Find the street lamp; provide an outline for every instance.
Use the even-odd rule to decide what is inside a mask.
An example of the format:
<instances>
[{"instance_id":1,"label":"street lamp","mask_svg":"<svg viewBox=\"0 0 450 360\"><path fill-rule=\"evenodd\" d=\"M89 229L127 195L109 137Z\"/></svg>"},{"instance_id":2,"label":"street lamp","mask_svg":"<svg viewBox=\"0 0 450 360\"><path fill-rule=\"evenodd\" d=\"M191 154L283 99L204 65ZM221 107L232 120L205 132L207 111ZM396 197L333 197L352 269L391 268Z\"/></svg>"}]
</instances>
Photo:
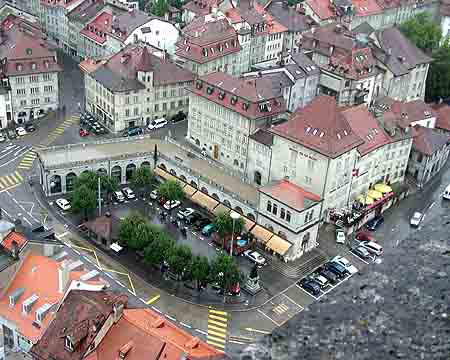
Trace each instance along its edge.
<instances>
[{"instance_id":1,"label":"street lamp","mask_svg":"<svg viewBox=\"0 0 450 360\"><path fill-rule=\"evenodd\" d=\"M240 214L236 212L233 211L230 215L233 221L232 232L231 242L230 249L230 256L234 255L233 254L233 247L234 237L235 225L235 221L240 218Z\"/></svg>"}]
</instances>

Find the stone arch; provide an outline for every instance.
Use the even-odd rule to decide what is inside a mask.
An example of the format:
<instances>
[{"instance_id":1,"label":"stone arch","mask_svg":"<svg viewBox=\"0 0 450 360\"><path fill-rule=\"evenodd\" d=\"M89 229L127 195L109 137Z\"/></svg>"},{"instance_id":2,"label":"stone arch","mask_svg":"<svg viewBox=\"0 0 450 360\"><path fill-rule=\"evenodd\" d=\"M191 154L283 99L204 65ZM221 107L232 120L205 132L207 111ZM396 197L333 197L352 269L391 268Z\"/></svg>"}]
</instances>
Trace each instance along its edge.
<instances>
[{"instance_id":1,"label":"stone arch","mask_svg":"<svg viewBox=\"0 0 450 360\"><path fill-rule=\"evenodd\" d=\"M198 186L196 182L192 180L190 183L191 186L195 188L198 188Z\"/></svg>"},{"instance_id":2,"label":"stone arch","mask_svg":"<svg viewBox=\"0 0 450 360\"><path fill-rule=\"evenodd\" d=\"M274 232L273 226L272 226L268 224L266 224L266 227L269 231Z\"/></svg>"},{"instance_id":3,"label":"stone arch","mask_svg":"<svg viewBox=\"0 0 450 360\"><path fill-rule=\"evenodd\" d=\"M233 163L235 166L239 166L239 161L236 159L234 159Z\"/></svg>"},{"instance_id":4,"label":"stone arch","mask_svg":"<svg viewBox=\"0 0 450 360\"><path fill-rule=\"evenodd\" d=\"M231 208L231 204L228 200L224 200L223 203L224 205Z\"/></svg>"},{"instance_id":5,"label":"stone arch","mask_svg":"<svg viewBox=\"0 0 450 360\"><path fill-rule=\"evenodd\" d=\"M305 251L308 247L310 238L310 234L309 232L305 234L302 239L301 246L302 251Z\"/></svg>"},{"instance_id":6,"label":"stone arch","mask_svg":"<svg viewBox=\"0 0 450 360\"><path fill-rule=\"evenodd\" d=\"M248 213L246 217L250 220L252 221L256 221L255 217L252 213Z\"/></svg>"},{"instance_id":7,"label":"stone arch","mask_svg":"<svg viewBox=\"0 0 450 360\"><path fill-rule=\"evenodd\" d=\"M198 147L199 146L201 145L200 141L201 140L197 139L196 138L195 143Z\"/></svg>"},{"instance_id":8,"label":"stone arch","mask_svg":"<svg viewBox=\"0 0 450 360\"><path fill-rule=\"evenodd\" d=\"M243 214L243 211L241 207L237 206L233 209L240 214Z\"/></svg>"},{"instance_id":9,"label":"stone arch","mask_svg":"<svg viewBox=\"0 0 450 360\"><path fill-rule=\"evenodd\" d=\"M111 170L111 177L116 178L120 184L122 181L122 169L119 165L115 165Z\"/></svg>"},{"instance_id":10,"label":"stone arch","mask_svg":"<svg viewBox=\"0 0 450 360\"><path fill-rule=\"evenodd\" d=\"M104 168L99 168L97 171L97 175L100 176L107 176L108 174L107 170Z\"/></svg>"},{"instance_id":11,"label":"stone arch","mask_svg":"<svg viewBox=\"0 0 450 360\"><path fill-rule=\"evenodd\" d=\"M136 170L136 165L132 163L131 163L127 165L126 170L126 182L129 182L131 179L135 170Z\"/></svg>"},{"instance_id":12,"label":"stone arch","mask_svg":"<svg viewBox=\"0 0 450 360\"><path fill-rule=\"evenodd\" d=\"M262 181L262 176L260 172L259 171L255 171L254 174L254 180L255 184L260 185L261 185Z\"/></svg>"},{"instance_id":13,"label":"stone arch","mask_svg":"<svg viewBox=\"0 0 450 360\"><path fill-rule=\"evenodd\" d=\"M175 170L174 169L170 169L169 173L170 171L170 175L171 174L175 176L177 176L177 174Z\"/></svg>"},{"instance_id":14,"label":"stone arch","mask_svg":"<svg viewBox=\"0 0 450 360\"><path fill-rule=\"evenodd\" d=\"M287 240L287 236L285 232L281 231L280 231L277 233L279 234L277 235L283 239Z\"/></svg>"},{"instance_id":15,"label":"stone arch","mask_svg":"<svg viewBox=\"0 0 450 360\"><path fill-rule=\"evenodd\" d=\"M145 161L141 163L140 167L146 168L150 168L151 167L150 162L146 161Z\"/></svg>"},{"instance_id":16,"label":"stone arch","mask_svg":"<svg viewBox=\"0 0 450 360\"><path fill-rule=\"evenodd\" d=\"M74 172L71 172L66 175L66 191L68 192L72 191L74 186L74 182L77 176Z\"/></svg>"},{"instance_id":17,"label":"stone arch","mask_svg":"<svg viewBox=\"0 0 450 360\"><path fill-rule=\"evenodd\" d=\"M183 181L187 183L187 179L184 175L180 175L179 178Z\"/></svg>"},{"instance_id":18,"label":"stone arch","mask_svg":"<svg viewBox=\"0 0 450 360\"><path fill-rule=\"evenodd\" d=\"M201 190L203 193L208 194L209 194L208 189L207 191L206 187L202 187Z\"/></svg>"},{"instance_id":19,"label":"stone arch","mask_svg":"<svg viewBox=\"0 0 450 360\"><path fill-rule=\"evenodd\" d=\"M164 163L160 163L162 164L159 164L159 167L164 170L167 171L167 168L165 164Z\"/></svg>"},{"instance_id":20,"label":"stone arch","mask_svg":"<svg viewBox=\"0 0 450 360\"><path fill-rule=\"evenodd\" d=\"M50 193L52 194L61 193L62 191L62 181L61 176L57 175L53 175L50 179Z\"/></svg>"},{"instance_id":21,"label":"stone arch","mask_svg":"<svg viewBox=\"0 0 450 360\"><path fill-rule=\"evenodd\" d=\"M213 193L212 196L214 198L219 201L220 201L220 200L219 196L215 193Z\"/></svg>"}]
</instances>

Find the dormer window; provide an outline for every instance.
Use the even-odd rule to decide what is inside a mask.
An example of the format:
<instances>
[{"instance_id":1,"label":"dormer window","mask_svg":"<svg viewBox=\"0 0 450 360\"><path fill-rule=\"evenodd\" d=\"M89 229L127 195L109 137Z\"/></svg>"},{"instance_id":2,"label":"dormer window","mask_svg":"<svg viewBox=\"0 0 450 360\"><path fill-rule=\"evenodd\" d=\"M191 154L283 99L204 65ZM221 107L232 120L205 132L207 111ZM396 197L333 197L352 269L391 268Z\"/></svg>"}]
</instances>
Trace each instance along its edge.
<instances>
[{"instance_id":1,"label":"dormer window","mask_svg":"<svg viewBox=\"0 0 450 360\"><path fill-rule=\"evenodd\" d=\"M268 102L263 102L265 103L260 103L259 106L259 110L262 112L270 112L271 110L270 106Z\"/></svg>"},{"instance_id":2,"label":"dormer window","mask_svg":"<svg viewBox=\"0 0 450 360\"><path fill-rule=\"evenodd\" d=\"M227 48L229 48L229 45L227 41L225 44L226 49Z\"/></svg>"},{"instance_id":3,"label":"dormer window","mask_svg":"<svg viewBox=\"0 0 450 360\"><path fill-rule=\"evenodd\" d=\"M244 111L248 110L248 109L250 105L248 102L244 102L242 105L243 110L246 110Z\"/></svg>"},{"instance_id":4,"label":"dormer window","mask_svg":"<svg viewBox=\"0 0 450 360\"><path fill-rule=\"evenodd\" d=\"M199 89L201 89L203 84L202 85L202 81L201 80L197 80L196 84L196 88Z\"/></svg>"},{"instance_id":5,"label":"dormer window","mask_svg":"<svg viewBox=\"0 0 450 360\"><path fill-rule=\"evenodd\" d=\"M203 54L203 56L207 57L208 55L208 49L207 48L203 48L202 52Z\"/></svg>"},{"instance_id":6,"label":"dormer window","mask_svg":"<svg viewBox=\"0 0 450 360\"><path fill-rule=\"evenodd\" d=\"M213 55L214 53L214 48L212 47L211 46L210 50Z\"/></svg>"},{"instance_id":7,"label":"dormer window","mask_svg":"<svg viewBox=\"0 0 450 360\"><path fill-rule=\"evenodd\" d=\"M29 56L33 55L32 54L32 49L31 48L27 48L26 50L26 54Z\"/></svg>"},{"instance_id":8,"label":"dormer window","mask_svg":"<svg viewBox=\"0 0 450 360\"><path fill-rule=\"evenodd\" d=\"M222 52L223 50L223 46L221 43L219 46L219 51Z\"/></svg>"},{"instance_id":9,"label":"dormer window","mask_svg":"<svg viewBox=\"0 0 450 360\"><path fill-rule=\"evenodd\" d=\"M225 97L225 93L222 89L221 91L220 89L219 94L218 96L220 100L223 100Z\"/></svg>"},{"instance_id":10,"label":"dormer window","mask_svg":"<svg viewBox=\"0 0 450 360\"><path fill-rule=\"evenodd\" d=\"M214 91L214 87L210 86L208 86L207 88L207 92L210 96Z\"/></svg>"},{"instance_id":11,"label":"dormer window","mask_svg":"<svg viewBox=\"0 0 450 360\"><path fill-rule=\"evenodd\" d=\"M35 70L37 67L36 63L32 62L34 63L31 63L31 66L32 70Z\"/></svg>"},{"instance_id":12,"label":"dormer window","mask_svg":"<svg viewBox=\"0 0 450 360\"><path fill-rule=\"evenodd\" d=\"M238 99L236 95L234 95L232 96L230 101L232 105L235 105L236 104Z\"/></svg>"},{"instance_id":13,"label":"dormer window","mask_svg":"<svg viewBox=\"0 0 450 360\"><path fill-rule=\"evenodd\" d=\"M74 345L71 340L69 336L66 336L65 339L65 349L71 352L75 351L74 350Z\"/></svg>"},{"instance_id":14,"label":"dormer window","mask_svg":"<svg viewBox=\"0 0 450 360\"><path fill-rule=\"evenodd\" d=\"M23 67L22 64L17 64L16 67L17 71L22 71Z\"/></svg>"},{"instance_id":15,"label":"dormer window","mask_svg":"<svg viewBox=\"0 0 450 360\"><path fill-rule=\"evenodd\" d=\"M49 61L47 60L44 61L44 66L45 68L49 68Z\"/></svg>"}]
</instances>

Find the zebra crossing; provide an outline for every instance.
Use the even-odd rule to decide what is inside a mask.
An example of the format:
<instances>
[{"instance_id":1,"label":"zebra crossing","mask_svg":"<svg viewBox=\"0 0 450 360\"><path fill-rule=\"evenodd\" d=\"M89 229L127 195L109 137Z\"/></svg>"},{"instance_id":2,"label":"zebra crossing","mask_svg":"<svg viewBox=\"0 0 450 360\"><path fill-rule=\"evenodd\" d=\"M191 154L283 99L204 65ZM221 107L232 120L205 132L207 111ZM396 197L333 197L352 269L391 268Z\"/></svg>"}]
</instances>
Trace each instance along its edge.
<instances>
[{"instance_id":1,"label":"zebra crossing","mask_svg":"<svg viewBox=\"0 0 450 360\"><path fill-rule=\"evenodd\" d=\"M65 120L64 122L51 132L50 132L48 136L38 147L38 148L42 148L50 146L57 139L63 135L66 129L74 125L74 124L78 124L80 120L80 118L79 114L77 115L73 115Z\"/></svg>"},{"instance_id":2,"label":"zebra crossing","mask_svg":"<svg viewBox=\"0 0 450 360\"><path fill-rule=\"evenodd\" d=\"M24 179L23 178L18 171L14 171L16 172L6 175L4 175L0 176L0 190L5 190L9 188L13 187L22 183Z\"/></svg>"},{"instance_id":3,"label":"zebra crossing","mask_svg":"<svg viewBox=\"0 0 450 360\"><path fill-rule=\"evenodd\" d=\"M30 149L22 159L16 169L29 170L32 168L34 160L36 159L37 155L36 151L34 148Z\"/></svg>"},{"instance_id":4,"label":"zebra crossing","mask_svg":"<svg viewBox=\"0 0 450 360\"><path fill-rule=\"evenodd\" d=\"M228 313L224 311L220 311L212 309L209 309L208 320L208 328L207 343L215 347L220 350L224 351L226 343L227 336L228 318Z\"/></svg>"}]
</instances>

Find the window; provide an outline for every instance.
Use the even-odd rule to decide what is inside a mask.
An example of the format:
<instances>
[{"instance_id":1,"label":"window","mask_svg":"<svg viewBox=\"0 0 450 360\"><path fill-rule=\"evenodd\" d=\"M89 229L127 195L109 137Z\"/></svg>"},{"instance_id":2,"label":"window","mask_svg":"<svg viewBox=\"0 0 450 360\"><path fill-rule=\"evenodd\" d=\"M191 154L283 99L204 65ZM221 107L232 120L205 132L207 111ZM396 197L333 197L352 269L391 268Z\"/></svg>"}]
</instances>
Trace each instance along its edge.
<instances>
[{"instance_id":1,"label":"window","mask_svg":"<svg viewBox=\"0 0 450 360\"><path fill-rule=\"evenodd\" d=\"M32 105L38 105L40 103L40 99L38 98L36 99L32 99L31 102Z\"/></svg>"},{"instance_id":2,"label":"window","mask_svg":"<svg viewBox=\"0 0 450 360\"><path fill-rule=\"evenodd\" d=\"M18 95L25 95L25 89L18 89L16 90L17 94Z\"/></svg>"},{"instance_id":3,"label":"window","mask_svg":"<svg viewBox=\"0 0 450 360\"><path fill-rule=\"evenodd\" d=\"M34 63L31 63L31 66L32 70L35 70L37 67L36 63L32 62Z\"/></svg>"},{"instance_id":4,"label":"window","mask_svg":"<svg viewBox=\"0 0 450 360\"><path fill-rule=\"evenodd\" d=\"M154 107L154 111L157 112L159 111L159 104L155 104Z\"/></svg>"},{"instance_id":5,"label":"window","mask_svg":"<svg viewBox=\"0 0 450 360\"><path fill-rule=\"evenodd\" d=\"M74 351L74 346L69 337L66 337L65 340L65 348L70 351Z\"/></svg>"},{"instance_id":6,"label":"window","mask_svg":"<svg viewBox=\"0 0 450 360\"><path fill-rule=\"evenodd\" d=\"M38 94L39 92L39 87L33 87L35 88L31 88L31 94Z\"/></svg>"},{"instance_id":7,"label":"window","mask_svg":"<svg viewBox=\"0 0 450 360\"><path fill-rule=\"evenodd\" d=\"M273 204L272 211L273 214L276 215L277 215L277 205L275 204Z\"/></svg>"},{"instance_id":8,"label":"window","mask_svg":"<svg viewBox=\"0 0 450 360\"><path fill-rule=\"evenodd\" d=\"M24 77L17 77L16 79L16 83L19 84L23 84L24 82Z\"/></svg>"},{"instance_id":9,"label":"window","mask_svg":"<svg viewBox=\"0 0 450 360\"><path fill-rule=\"evenodd\" d=\"M269 212L273 211L272 210L272 205L271 201L268 201L267 204L266 210Z\"/></svg>"},{"instance_id":10,"label":"window","mask_svg":"<svg viewBox=\"0 0 450 360\"><path fill-rule=\"evenodd\" d=\"M349 87L350 85L350 80L346 80L345 83L345 87Z\"/></svg>"},{"instance_id":11,"label":"window","mask_svg":"<svg viewBox=\"0 0 450 360\"><path fill-rule=\"evenodd\" d=\"M176 95L176 89L171 89L170 94L171 97L175 97Z\"/></svg>"},{"instance_id":12,"label":"window","mask_svg":"<svg viewBox=\"0 0 450 360\"><path fill-rule=\"evenodd\" d=\"M183 106L183 102L184 101L180 100L178 102L178 107L182 107Z\"/></svg>"},{"instance_id":13,"label":"window","mask_svg":"<svg viewBox=\"0 0 450 360\"><path fill-rule=\"evenodd\" d=\"M134 114L135 116L139 115L139 108L134 108Z\"/></svg>"},{"instance_id":14,"label":"window","mask_svg":"<svg viewBox=\"0 0 450 360\"><path fill-rule=\"evenodd\" d=\"M20 100L20 105L22 106L26 106L27 102L26 100Z\"/></svg>"},{"instance_id":15,"label":"window","mask_svg":"<svg viewBox=\"0 0 450 360\"><path fill-rule=\"evenodd\" d=\"M308 169L310 170L314 170L314 160L310 159L308 159Z\"/></svg>"},{"instance_id":16,"label":"window","mask_svg":"<svg viewBox=\"0 0 450 360\"><path fill-rule=\"evenodd\" d=\"M127 109L125 111L125 116L128 117L130 116L130 111L131 110Z\"/></svg>"},{"instance_id":17,"label":"window","mask_svg":"<svg viewBox=\"0 0 450 360\"><path fill-rule=\"evenodd\" d=\"M170 108L173 109L175 109L175 102L172 101L170 104Z\"/></svg>"},{"instance_id":18,"label":"window","mask_svg":"<svg viewBox=\"0 0 450 360\"><path fill-rule=\"evenodd\" d=\"M419 153L417 157L417 160L420 164L423 160L423 155Z\"/></svg>"},{"instance_id":19,"label":"window","mask_svg":"<svg viewBox=\"0 0 450 360\"><path fill-rule=\"evenodd\" d=\"M291 221L291 215L290 211L287 211L286 214L286 221L289 222Z\"/></svg>"},{"instance_id":20,"label":"window","mask_svg":"<svg viewBox=\"0 0 450 360\"><path fill-rule=\"evenodd\" d=\"M162 93L162 97L165 98L167 98L167 91L163 91Z\"/></svg>"},{"instance_id":21,"label":"window","mask_svg":"<svg viewBox=\"0 0 450 360\"><path fill-rule=\"evenodd\" d=\"M46 103L50 103L51 101L50 97L46 97L45 100Z\"/></svg>"},{"instance_id":22,"label":"window","mask_svg":"<svg viewBox=\"0 0 450 360\"><path fill-rule=\"evenodd\" d=\"M53 90L53 86L49 85L50 86L44 86L44 92L52 92Z\"/></svg>"},{"instance_id":23,"label":"window","mask_svg":"<svg viewBox=\"0 0 450 360\"><path fill-rule=\"evenodd\" d=\"M39 76L37 75L32 75L34 76L30 76L30 82L38 82L39 80Z\"/></svg>"},{"instance_id":24,"label":"window","mask_svg":"<svg viewBox=\"0 0 450 360\"><path fill-rule=\"evenodd\" d=\"M280 218L284 220L285 218L285 210L286 209L282 208L280 210Z\"/></svg>"},{"instance_id":25,"label":"window","mask_svg":"<svg viewBox=\"0 0 450 360\"><path fill-rule=\"evenodd\" d=\"M167 103L163 103L162 105L162 109L163 111L167 110Z\"/></svg>"},{"instance_id":26,"label":"window","mask_svg":"<svg viewBox=\"0 0 450 360\"><path fill-rule=\"evenodd\" d=\"M308 176L305 176L305 183L309 185L312 183L312 178Z\"/></svg>"},{"instance_id":27,"label":"window","mask_svg":"<svg viewBox=\"0 0 450 360\"><path fill-rule=\"evenodd\" d=\"M125 104L130 104L130 97L126 97L125 100Z\"/></svg>"}]
</instances>

